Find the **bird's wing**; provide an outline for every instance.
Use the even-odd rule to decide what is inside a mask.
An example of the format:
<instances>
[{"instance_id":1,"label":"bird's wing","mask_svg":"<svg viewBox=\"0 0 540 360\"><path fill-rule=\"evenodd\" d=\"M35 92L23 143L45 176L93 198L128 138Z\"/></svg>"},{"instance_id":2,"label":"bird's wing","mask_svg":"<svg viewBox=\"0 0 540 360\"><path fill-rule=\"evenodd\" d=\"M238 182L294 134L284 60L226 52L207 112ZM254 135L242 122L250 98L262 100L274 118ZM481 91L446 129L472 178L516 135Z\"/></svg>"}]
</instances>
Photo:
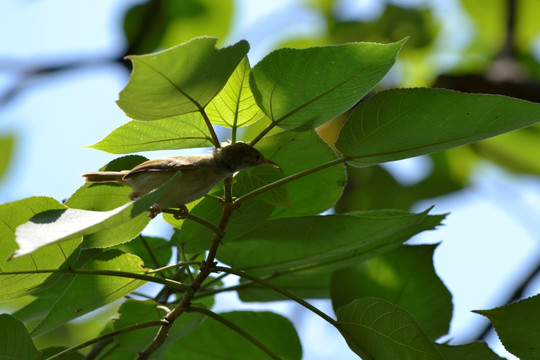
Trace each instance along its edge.
<instances>
[{"instance_id":1,"label":"bird's wing","mask_svg":"<svg viewBox=\"0 0 540 360\"><path fill-rule=\"evenodd\" d=\"M128 173L124 177L124 179L128 178L133 175L144 172L174 172L183 170L189 168L193 165L193 159L189 156L182 157L175 157L156 159L146 161L140 164L135 167Z\"/></svg>"}]
</instances>

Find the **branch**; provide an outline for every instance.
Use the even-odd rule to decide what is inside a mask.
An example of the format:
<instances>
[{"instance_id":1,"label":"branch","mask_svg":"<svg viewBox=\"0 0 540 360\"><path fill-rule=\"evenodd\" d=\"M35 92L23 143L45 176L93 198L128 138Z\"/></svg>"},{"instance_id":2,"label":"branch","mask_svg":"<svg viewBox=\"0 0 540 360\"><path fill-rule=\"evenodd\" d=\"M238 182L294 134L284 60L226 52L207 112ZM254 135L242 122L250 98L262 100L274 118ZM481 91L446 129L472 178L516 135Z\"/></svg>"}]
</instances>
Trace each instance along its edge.
<instances>
[{"instance_id":1,"label":"branch","mask_svg":"<svg viewBox=\"0 0 540 360\"><path fill-rule=\"evenodd\" d=\"M219 322L228 327L260 349L268 355L273 359L279 360L281 358L278 356L262 343L257 339L247 332L238 326L220 315L209 310L201 307L192 306L187 310L201 313Z\"/></svg>"},{"instance_id":2,"label":"branch","mask_svg":"<svg viewBox=\"0 0 540 360\"><path fill-rule=\"evenodd\" d=\"M78 350L91 345L99 342L106 339L111 338L120 334L143 328L163 325L163 320L158 320L156 321L151 321L133 325L113 331L109 333L102 335L83 343L73 347L69 348L58 353L52 356L47 358L46 360L52 360L59 359Z\"/></svg>"},{"instance_id":3,"label":"branch","mask_svg":"<svg viewBox=\"0 0 540 360\"><path fill-rule=\"evenodd\" d=\"M162 278L157 278L152 276L121 271L107 270L100 270L78 269L66 268L68 269L53 269L31 270L7 272L1 272L0 275L18 275L27 274L50 273L68 273L82 275L89 275L108 276L121 277L140 280L162 284L182 291L191 292L191 288L188 286L176 281Z\"/></svg>"},{"instance_id":4,"label":"branch","mask_svg":"<svg viewBox=\"0 0 540 360\"><path fill-rule=\"evenodd\" d=\"M261 187L248 193L243 195L236 199L235 203L238 205L246 200L262 193L273 189L297 179L328 168L345 162L351 159L348 157L343 157L334 160L303 171L297 173L268 184Z\"/></svg>"}]
</instances>

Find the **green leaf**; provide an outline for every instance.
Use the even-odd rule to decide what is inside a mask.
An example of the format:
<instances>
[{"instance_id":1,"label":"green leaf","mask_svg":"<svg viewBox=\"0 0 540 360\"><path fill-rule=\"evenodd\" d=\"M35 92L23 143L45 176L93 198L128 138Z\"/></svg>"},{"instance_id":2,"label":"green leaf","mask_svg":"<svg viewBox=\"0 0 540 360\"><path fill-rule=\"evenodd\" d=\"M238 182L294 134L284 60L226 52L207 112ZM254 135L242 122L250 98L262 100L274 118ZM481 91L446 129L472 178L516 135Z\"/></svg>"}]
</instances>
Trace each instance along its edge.
<instances>
[{"instance_id":1,"label":"green leaf","mask_svg":"<svg viewBox=\"0 0 540 360\"><path fill-rule=\"evenodd\" d=\"M469 343L471 344L460 345L454 346L456 345L437 344L437 348L446 360L504 360L494 353L485 343L481 342Z\"/></svg>"},{"instance_id":2,"label":"green leaf","mask_svg":"<svg viewBox=\"0 0 540 360\"><path fill-rule=\"evenodd\" d=\"M311 215L318 214L331 208L341 196L346 179L346 173L343 165L339 164L313 174L302 177L284 186L278 188L262 194L262 199L271 196L278 199L275 204L283 205L274 211L271 218ZM335 152L312 130L304 132L282 132L265 138L256 146L265 156L278 164L281 168L284 175L291 175L337 159ZM282 194L283 188L288 189L288 193Z\"/></svg>"},{"instance_id":3,"label":"green leaf","mask_svg":"<svg viewBox=\"0 0 540 360\"><path fill-rule=\"evenodd\" d=\"M206 319L197 329L178 341L168 350L163 359L168 360L178 359L180 353L183 359L201 360L206 359L224 359L247 360L267 358L261 350L228 327L212 319ZM223 318L233 323L257 339L277 355L281 359L301 359L302 355L301 345L296 332L290 321L279 315L268 312L241 312L220 313Z\"/></svg>"},{"instance_id":4,"label":"green leaf","mask_svg":"<svg viewBox=\"0 0 540 360\"><path fill-rule=\"evenodd\" d=\"M220 92L237 66L247 53L250 45L244 40L232 46L220 49L215 48L217 38L201 37L158 53L128 57L133 63L133 71L128 83L120 95L117 103L124 112L130 117L137 120L158 120L201 110Z\"/></svg>"},{"instance_id":5,"label":"green leaf","mask_svg":"<svg viewBox=\"0 0 540 360\"><path fill-rule=\"evenodd\" d=\"M124 252L136 255L142 259L145 267L154 269L168 265L172 255L172 249L168 241L164 239L155 237L141 235L129 242L115 246L114 248Z\"/></svg>"},{"instance_id":6,"label":"green leaf","mask_svg":"<svg viewBox=\"0 0 540 360\"><path fill-rule=\"evenodd\" d=\"M57 300L46 316L31 332L32 336L37 336L53 329L63 323L81 316L91 311L99 308L120 298L145 284L145 281L124 277L84 274L76 276L69 288L59 295ZM143 271L141 259L131 254L125 254L117 250L109 250L98 255L86 264L82 269L91 270L110 270L141 274Z\"/></svg>"},{"instance_id":7,"label":"green leaf","mask_svg":"<svg viewBox=\"0 0 540 360\"><path fill-rule=\"evenodd\" d=\"M358 216L346 215L311 216L271 220L258 227L253 231L231 241L218 252L219 260L235 268L266 273L290 269L298 269L302 266L310 267L334 261L342 263L347 259L358 261L362 258L368 258L396 247L411 236L424 230L433 228L442 218L438 216L428 216L427 211L419 214L402 213L389 215L373 213L358 214Z\"/></svg>"},{"instance_id":8,"label":"green leaf","mask_svg":"<svg viewBox=\"0 0 540 360\"><path fill-rule=\"evenodd\" d=\"M247 56L240 63L229 79L225 86L221 91L208 105L205 110L209 118L213 124L234 128L250 125L262 117L263 113L257 105L249 86L249 75L251 70Z\"/></svg>"},{"instance_id":9,"label":"green leaf","mask_svg":"<svg viewBox=\"0 0 540 360\"><path fill-rule=\"evenodd\" d=\"M531 360L540 358L540 344L538 340L540 337L540 329L538 325L540 322L540 294L532 297L500 307L490 310L483 310L473 311L489 318L495 328L500 339L506 349L511 352L522 360Z\"/></svg>"},{"instance_id":10,"label":"green leaf","mask_svg":"<svg viewBox=\"0 0 540 360\"><path fill-rule=\"evenodd\" d=\"M276 126L291 130L307 130L318 126L343 113L354 105L378 83L394 64L396 56L405 41L390 44L352 43L343 45L297 49L284 48L272 52L259 62L252 70L250 84L258 105Z\"/></svg>"},{"instance_id":11,"label":"green leaf","mask_svg":"<svg viewBox=\"0 0 540 360\"><path fill-rule=\"evenodd\" d=\"M382 92L360 104L353 112L341 131L336 146L345 157L351 158L350 164L359 167L435 152L470 143L516 129L532 125L540 121L540 104L497 95L466 94L448 90L420 88L416 89L397 89Z\"/></svg>"},{"instance_id":12,"label":"green leaf","mask_svg":"<svg viewBox=\"0 0 540 360\"><path fill-rule=\"evenodd\" d=\"M0 359L21 360L39 360L42 358L40 353L36 348L24 324L12 316L7 314L0 314L0 337L1 341L0 352Z\"/></svg>"},{"instance_id":13,"label":"green leaf","mask_svg":"<svg viewBox=\"0 0 540 360\"><path fill-rule=\"evenodd\" d=\"M418 323L404 310L396 305L381 299L373 298L361 298L339 308L336 313L339 326L351 336L347 341L352 350L362 357L377 359L424 360L443 359L436 346L425 334Z\"/></svg>"},{"instance_id":14,"label":"green leaf","mask_svg":"<svg viewBox=\"0 0 540 360\"><path fill-rule=\"evenodd\" d=\"M130 201L128 196L132 191L131 187L118 184L105 183L101 184L91 184L87 183L77 190L64 204L70 208L97 211L110 211L124 205ZM146 214L142 213L126 222L113 227L85 235L83 243L83 248L99 248L108 247L129 241L138 236L142 230L146 227L150 220ZM114 160L103 168L112 171L118 171L132 168L146 158L139 156L127 156Z\"/></svg>"},{"instance_id":15,"label":"green leaf","mask_svg":"<svg viewBox=\"0 0 540 360\"><path fill-rule=\"evenodd\" d=\"M199 147L205 147L213 145L205 123L200 113L190 113L148 122L133 120L117 128L96 144L88 147L114 154L124 154L144 151L161 150L172 150Z\"/></svg>"},{"instance_id":16,"label":"green leaf","mask_svg":"<svg viewBox=\"0 0 540 360\"><path fill-rule=\"evenodd\" d=\"M268 281L274 285L290 292L304 299L326 299L330 297L330 286L332 274L332 270L325 267L318 267L313 269L307 269L299 271L288 272L284 275ZM237 290L239 298L245 302L261 302L285 300L290 299L278 293L274 290L257 284L251 283L249 287L242 288ZM245 283L246 281L241 279L240 283Z\"/></svg>"},{"instance_id":17,"label":"green leaf","mask_svg":"<svg viewBox=\"0 0 540 360\"><path fill-rule=\"evenodd\" d=\"M0 205L0 301L17 298L27 294L35 292L52 285L59 277L58 275L44 274L21 274L7 275L3 273L22 271L28 271L46 269L55 269L67 266L78 256L81 237L60 244L56 243L42 248L32 254L5 261L17 248L15 240L15 229L20 225L26 222L37 213L53 209L65 209L64 205L51 198L45 197L33 197Z\"/></svg>"},{"instance_id":18,"label":"green leaf","mask_svg":"<svg viewBox=\"0 0 540 360\"><path fill-rule=\"evenodd\" d=\"M42 212L36 215L28 222L18 227L16 231L16 240L20 248L14 252L12 256L16 257L28 254L46 245L59 242L77 237L83 235L91 234L101 230L105 230L129 221L146 211L159 199L181 174L180 171L159 188L143 196L139 199L109 211L92 211L76 209L71 209L53 210Z\"/></svg>"},{"instance_id":19,"label":"green leaf","mask_svg":"<svg viewBox=\"0 0 540 360\"><path fill-rule=\"evenodd\" d=\"M356 266L337 271L333 274L331 289L334 310L358 298L369 297L377 297L394 303L410 313L421 325L427 335L434 340L448 333L449 325L452 315L452 298L450 293L435 273L432 258L436 245L427 245L423 246L403 246L387 253L367 260ZM429 289L428 293L424 289Z\"/></svg>"},{"instance_id":20,"label":"green leaf","mask_svg":"<svg viewBox=\"0 0 540 360\"><path fill-rule=\"evenodd\" d=\"M14 136L0 136L0 154L4 154L0 158L0 178L3 177L8 167L13 151L15 139Z\"/></svg>"},{"instance_id":21,"label":"green leaf","mask_svg":"<svg viewBox=\"0 0 540 360\"><path fill-rule=\"evenodd\" d=\"M228 243L231 240L247 233L264 222L270 215L274 207L255 199L243 204L240 211L233 212L227 225L224 241ZM195 253L209 249L214 232L208 228L194 221L188 219L183 221L180 231L176 232L171 241L174 245L182 245L182 249L187 253ZM190 213L199 216L216 225L218 224L223 208L215 199L205 198L194 207Z\"/></svg>"},{"instance_id":22,"label":"green leaf","mask_svg":"<svg viewBox=\"0 0 540 360\"><path fill-rule=\"evenodd\" d=\"M114 328L117 330L140 323L159 320L165 316L165 311L157 307L157 303L153 301L138 301L130 299L123 303L118 311L120 318L114 321ZM157 358L175 342L182 337L188 334L196 328L205 317L199 313L190 312L184 314L175 321L170 331L166 340L153 355ZM159 327L148 327L115 336L115 342L119 345L121 349L136 354L143 350L153 339L158 331Z\"/></svg>"}]
</instances>

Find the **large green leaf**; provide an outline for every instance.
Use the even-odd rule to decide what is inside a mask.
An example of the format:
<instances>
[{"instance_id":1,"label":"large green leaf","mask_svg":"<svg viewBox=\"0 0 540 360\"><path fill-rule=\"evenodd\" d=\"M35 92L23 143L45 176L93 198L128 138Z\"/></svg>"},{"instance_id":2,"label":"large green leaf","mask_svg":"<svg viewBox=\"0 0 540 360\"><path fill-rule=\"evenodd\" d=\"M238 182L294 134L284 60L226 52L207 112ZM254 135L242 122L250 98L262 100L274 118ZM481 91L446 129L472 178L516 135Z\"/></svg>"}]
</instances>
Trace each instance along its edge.
<instances>
[{"instance_id":1,"label":"large green leaf","mask_svg":"<svg viewBox=\"0 0 540 360\"><path fill-rule=\"evenodd\" d=\"M235 268L266 273L289 269L297 269L301 266L312 266L333 261L343 262L347 259L354 258L356 262L363 258L368 258L396 247L411 236L424 230L433 228L443 218L427 215L427 211L419 214L405 213L387 215L367 212L356 216L352 215L311 216L292 218L285 218L267 221L253 231L231 241L221 248L218 254L219 260Z\"/></svg>"},{"instance_id":2,"label":"large green leaf","mask_svg":"<svg viewBox=\"0 0 540 360\"><path fill-rule=\"evenodd\" d=\"M54 209L65 209L64 205L51 198L45 197L33 197L0 205L0 301L16 298L52 285L59 276L48 274L17 274L9 275L3 274L9 272L54 269L67 266L77 257L79 246L82 240L80 237L66 242L53 244L44 247L31 254L5 261L18 248L15 239L15 229L20 225L26 222L37 213Z\"/></svg>"},{"instance_id":3,"label":"large green leaf","mask_svg":"<svg viewBox=\"0 0 540 360\"><path fill-rule=\"evenodd\" d=\"M298 179L282 187L261 195L284 199L276 209L271 218L311 215L318 214L331 208L341 195L346 179L346 174L344 166L340 164ZM314 130L303 132L283 132L264 138L257 146L264 154L268 158L277 163L283 169L283 175L291 175L337 159L335 152L319 137ZM288 194L281 193L283 188L288 189Z\"/></svg>"},{"instance_id":4,"label":"large green leaf","mask_svg":"<svg viewBox=\"0 0 540 360\"><path fill-rule=\"evenodd\" d=\"M419 324L404 310L396 305L381 299L371 297L359 299L339 308L336 313L339 326L351 336L347 341L352 350L363 357L374 359L426 360L444 360L436 346L422 330Z\"/></svg>"},{"instance_id":5,"label":"large green leaf","mask_svg":"<svg viewBox=\"0 0 540 360\"><path fill-rule=\"evenodd\" d=\"M40 352L36 348L28 332L23 323L10 315L6 314L0 314L0 359L11 360L40 360L42 357Z\"/></svg>"},{"instance_id":6,"label":"large green leaf","mask_svg":"<svg viewBox=\"0 0 540 360\"><path fill-rule=\"evenodd\" d=\"M334 310L358 298L367 297L382 298L399 306L410 313L421 325L427 335L434 340L447 333L452 315L452 298L450 293L435 273L432 257L436 246L432 245L424 246L403 246L392 251L361 263L356 266L348 268L335 272L332 279L332 298Z\"/></svg>"},{"instance_id":7,"label":"large green leaf","mask_svg":"<svg viewBox=\"0 0 540 360\"><path fill-rule=\"evenodd\" d=\"M522 360L531 360L540 358L540 329L538 325L540 322L540 294L523 300L490 310L479 310L474 312L488 317L493 324L501 341L506 349L511 352Z\"/></svg>"},{"instance_id":8,"label":"large green leaf","mask_svg":"<svg viewBox=\"0 0 540 360\"><path fill-rule=\"evenodd\" d=\"M149 122L145 122L134 120L123 125L114 130L103 139L97 143L88 147L115 154L123 154L154 150L171 150L188 148L212 146L213 144L206 125L200 113L190 113Z\"/></svg>"},{"instance_id":9,"label":"large green leaf","mask_svg":"<svg viewBox=\"0 0 540 360\"><path fill-rule=\"evenodd\" d=\"M318 268L306 269L299 271L288 272L284 275L268 281L272 284L286 290L291 293L304 299L326 299L330 297L330 287L332 274L332 270L327 267L316 267ZM245 302L263 302L283 300L288 300L290 299L272 289L255 283L250 283L250 285L237 290L239 298ZM248 283L249 281L241 279L242 284Z\"/></svg>"},{"instance_id":10,"label":"large green leaf","mask_svg":"<svg viewBox=\"0 0 540 360\"><path fill-rule=\"evenodd\" d=\"M165 316L165 311L159 308L157 303L149 300L145 301L127 300L118 310L120 317L114 321L114 328L117 330L140 323L159 320ZM157 358L175 342L182 337L188 334L196 328L204 318L203 314L192 312L185 313L176 320L170 330L166 340L153 355ZM131 352L133 358L149 344L153 339L158 331L159 327L150 327L121 334L115 337L115 342L122 350Z\"/></svg>"},{"instance_id":11,"label":"large green leaf","mask_svg":"<svg viewBox=\"0 0 540 360\"><path fill-rule=\"evenodd\" d=\"M69 320L79 317L89 312L116 300L145 284L145 281L124 277L85 274L76 276L68 289L60 295L55 303L46 316L31 332L32 336L37 336L50 330ZM86 264L82 269L91 270L108 270L128 272L140 274L143 272L141 259L136 256L116 250L110 250L98 255Z\"/></svg>"},{"instance_id":12,"label":"large green leaf","mask_svg":"<svg viewBox=\"0 0 540 360\"><path fill-rule=\"evenodd\" d=\"M130 201L128 196L132 191L131 187L113 183L94 184L87 183L77 190L64 204L70 208L97 211L109 211L124 205ZM143 212L137 216L126 222L113 227L85 235L83 242L83 248L93 248L108 247L117 244L126 242L136 237L146 226L150 220ZM118 171L132 168L146 159L141 156L126 156L114 160L100 170Z\"/></svg>"},{"instance_id":13,"label":"large green leaf","mask_svg":"<svg viewBox=\"0 0 540 360\"><path fill-rule=\"evenodd\" d=\"M457 345L437 344L437 347L443 356L445 360L504 360L494 353L485 343L481 342L476 342L468 344L461 345Z\"/></svg>"},{"instance_id":14,"label":"large green leaf","mask_svg":"<svg viewBox=\"0 0 540 360\"><path fill-rule=\"evenodd\" d=\"M269 54L254 67L251 74L250 83L255 98L259 106L275 125L292 130L307 130L322 124L343 113L354 105L378 83L393 65L397 54L405 41L390 44L360 43L302 49L279 49Z\"/></svg>"},{"instance_id":15,"label":"large green leaf","mask_svg":"<svg viewBox=\"0 0 540 360\"><path fill-rule=\"evenodd\" d=\"M217 38L201 37L158 53L128 57L133 63L133 71L128 83L119 96L118 104L127 115L136 120L157 120L201 110L214 98L225 85L228 79L240 62L248 52L249 46L246 41L242 41L232 46L220 49L215 48Z\"/></svg>"},{"instance_id":16,"label":"large green leaf","mask_svg":"<svg viewBox=\"0 0 540 360\"><path fill-rule=\"evenodd\" d=\"M540 121L540 104L497 95L466 94L448 90L416 88L418 89L398 89L381 92L359 105L353 112L341 131L336 146L344 156L351 159L349 163L354 166L367 166L383 162L392 161L443 150L470 143L516 129L532 125Z\"/></svg>"},{"instance_id":17,"label":"large green leaf","mask_svg":"<svg viewBox=\"0 0 540 360\"><path fill-rule=\"evenodd\" d=\"M247 56L240 63L221 92L209 103L205 110L212 123L216 125L220 125L232 128L236 128L249 125L262 117L263 113L257 105L249 86L249 75L251 70Z\"/></svg>"},{"instance_id":18,"label":"large green leaf","mask_svg":"<svg viewBox=\"0 0 540 360\"><path fill-rule=\"evenodd\" d=\"M190 359L229 359L241 360L264 359L268 358L260 349L228 327L212 319L206 319L197 329L178 341L165 353L164 360ZM219 315L233 323L254 337L277 355L281 359L301 359L302 355L301 345L296 332L290 321L279 315L268 312L241 312L223 313Z\"/></svg>"},{"instance_id":19,"label":"large green leaf","mask_svg":"<svg viewBox=\"0 0 540 360\"><path fill-rule=\"evenodd\" d=\"M81 236L112 228L129 221L148 210L159 199L181 174L180 171L159 188L143 196L139 199L109 211L94 211L66 208L59 210L51 210L39 213L33 217L27 222L16 229L16 240L20 248L13 253L14 257L28 254L44 246Z\"/></svg>"}]
</instances>

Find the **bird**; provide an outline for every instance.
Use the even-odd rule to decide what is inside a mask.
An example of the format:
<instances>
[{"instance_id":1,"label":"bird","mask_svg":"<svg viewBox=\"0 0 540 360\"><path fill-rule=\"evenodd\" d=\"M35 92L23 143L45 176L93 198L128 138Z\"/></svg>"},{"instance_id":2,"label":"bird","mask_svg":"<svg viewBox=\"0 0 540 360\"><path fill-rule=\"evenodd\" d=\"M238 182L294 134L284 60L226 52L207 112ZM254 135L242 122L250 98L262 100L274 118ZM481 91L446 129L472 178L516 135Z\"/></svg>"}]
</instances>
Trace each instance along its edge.
<instances>
[{"instance_id":1,"label":"bird","mask_svg":"<svg viewBox=\"0 0 540 360\"><path fill-rule=\"evenodd\" d=\"M158 188L165 183L180 170L181 174L175 182L165 193L150 209L150 217L153 218L165 208L179 208L181 215L176 214L175 217L179 219L184 218L188 215L186 204L196 200L207 194L216 184L240 171L261 166L269 166L280 169L276 163L266 159L260 152L250 145L242 142L232 144L218 148L212 153L202 155L169 157L150 160L143 162L130 170L116 171L106 171L88 172L81 174L87 183L104 183L111 182L129 186L134 190L128 196L132 201Z\"/></svg>"}]
</instances>

